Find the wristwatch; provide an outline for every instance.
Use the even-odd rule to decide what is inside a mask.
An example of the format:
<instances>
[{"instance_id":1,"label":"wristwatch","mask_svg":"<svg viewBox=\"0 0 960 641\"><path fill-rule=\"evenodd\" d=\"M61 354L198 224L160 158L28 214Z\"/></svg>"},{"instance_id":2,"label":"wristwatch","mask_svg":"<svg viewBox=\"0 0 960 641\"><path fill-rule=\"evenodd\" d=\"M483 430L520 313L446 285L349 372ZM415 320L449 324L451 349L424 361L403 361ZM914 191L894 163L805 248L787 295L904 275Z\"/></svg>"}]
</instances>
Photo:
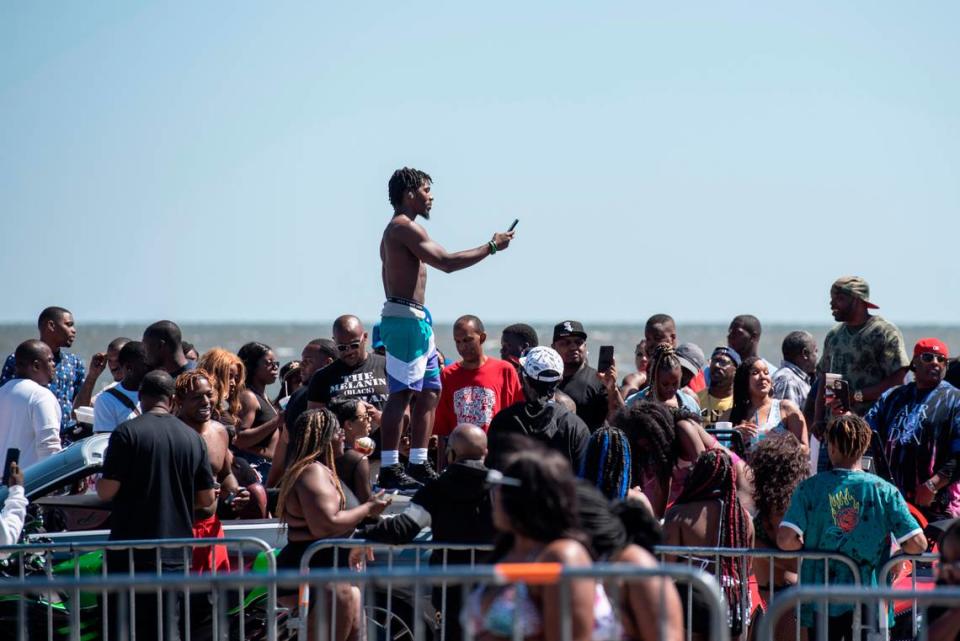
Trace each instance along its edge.
<instances>
[{"instance_id":1,"label":"wristwatch","mask_svg":"<svg viewBox=\"0 0 960 641\"><path fill-rule=\"evenodd\" d=\"M856 390L853 395L853 401L857 403L862 403L864 399L863 398L863 392L860 390Z\"/></svg>"},{"instance_id":2,"label":"wristwatch","mask_svg":"<svg viewBox=\"0 0 960 641\"><path fill-rule=\"evenodd\" d=\"M936 485L931 479L926 480L923 485L929 490L934 493L935 493L939 490L938 489Z\"/></svg>"}]
</instances>

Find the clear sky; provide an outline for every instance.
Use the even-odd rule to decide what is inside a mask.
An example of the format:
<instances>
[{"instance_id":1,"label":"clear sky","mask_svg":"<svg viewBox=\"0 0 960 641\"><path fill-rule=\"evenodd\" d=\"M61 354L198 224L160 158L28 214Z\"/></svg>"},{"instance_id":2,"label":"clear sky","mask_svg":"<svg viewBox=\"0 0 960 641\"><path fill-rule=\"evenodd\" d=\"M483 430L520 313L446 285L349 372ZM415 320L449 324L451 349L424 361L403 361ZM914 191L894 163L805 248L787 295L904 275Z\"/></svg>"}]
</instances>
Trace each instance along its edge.
<instances>
[{"instance_id":1,"label":"clear sky","mask_svg":"<svg viewBox=\"0 0 960 641\"><path fill-rule=\"evenodd\" d=\"M828 289L834 278L848 272L866 276L883 315L898 322L956 323L960 315L955 256L960 204L960 4L945 2L662 3L112 2L4 2L0 8L0 321L32 321L46 304L64 305L83 321L312 321L348 312L374 318L383 300L377 243L390 213L385 185L393 169L408 164L432 173L436 200L428 231L449 250L478 246L519 217L515 244L464 273L430 273L427 304L441 321L469 312L494 321L532 320L641 321L653 312L669 312L682 321L726 321L737 313L754 313L766 322L829 322Z\"/></svg>"}]
</instances>

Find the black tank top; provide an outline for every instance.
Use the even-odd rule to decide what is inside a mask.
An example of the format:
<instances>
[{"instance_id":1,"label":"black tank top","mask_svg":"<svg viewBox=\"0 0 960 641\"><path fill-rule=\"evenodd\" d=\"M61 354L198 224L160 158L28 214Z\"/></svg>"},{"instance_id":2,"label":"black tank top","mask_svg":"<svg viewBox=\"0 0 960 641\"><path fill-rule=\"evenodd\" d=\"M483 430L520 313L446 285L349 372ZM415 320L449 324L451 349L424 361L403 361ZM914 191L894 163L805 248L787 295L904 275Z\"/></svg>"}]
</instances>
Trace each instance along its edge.
<instances>
[{"instance_id":1,"label":"black tank top","mask_svg":"<svg viewBox=\"0 0 960 641\"><path fill-rule=\"evenodd\" d=\"M258 403L258 407L255 413L254 420L251 427L256 427L268 422L277 416L277 412L267 398L252 390L250 390L256 398ZM272 437L272 434L266 437L255 445L255 448L260 448L268 446Z\"/></svg>"}]
</instances>

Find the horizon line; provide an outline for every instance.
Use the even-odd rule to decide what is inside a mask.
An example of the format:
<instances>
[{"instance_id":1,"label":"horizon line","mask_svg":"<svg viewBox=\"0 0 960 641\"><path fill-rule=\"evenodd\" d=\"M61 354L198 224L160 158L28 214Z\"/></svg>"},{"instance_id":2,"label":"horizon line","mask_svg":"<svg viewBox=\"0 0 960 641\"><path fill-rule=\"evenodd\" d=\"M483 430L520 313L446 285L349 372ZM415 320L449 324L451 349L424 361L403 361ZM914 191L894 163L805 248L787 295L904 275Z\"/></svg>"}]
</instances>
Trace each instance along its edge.
<instances>
[{"instance_id":1,"label":"horizon line","mask_svg":"<svg viewBox=\"0 0 960 641\"><path fill-rule=\"evenodd\" d=\"M216 325L229 326L255 325L280 326L331 324L335 318L312 320L265 320L261 319L239 320L190 319L173 321L182 326L191 325L212 326ZM159 320L173 320L171 319L126 319L122 321L96 319L83 321L77 325L148 325ZM767 320L760 319L763 326L793 326L797 325L816 326L832 326L839 323L832 320L799 321ZM607 320L585 319L581 317L579 321L586 325L615 326L634 326L645 323L646 319L630 320L617 319ZM959 322L927 321L908 320L895 322L898 327L955 327L960 326ZM509 320L501 319L483 319L485 324L498 325L507 325L520 322L532 325L553 325L563 321L551 320L518 320L514 318ZM730 320L694 320L678 319L678 324L690 326L723 325L729 324ZM23 326L35 326L37 321L31 320L0 320L0 327ZM434 319L434 324L452 325L457 319Z\"/></svg>"}]
</instances>

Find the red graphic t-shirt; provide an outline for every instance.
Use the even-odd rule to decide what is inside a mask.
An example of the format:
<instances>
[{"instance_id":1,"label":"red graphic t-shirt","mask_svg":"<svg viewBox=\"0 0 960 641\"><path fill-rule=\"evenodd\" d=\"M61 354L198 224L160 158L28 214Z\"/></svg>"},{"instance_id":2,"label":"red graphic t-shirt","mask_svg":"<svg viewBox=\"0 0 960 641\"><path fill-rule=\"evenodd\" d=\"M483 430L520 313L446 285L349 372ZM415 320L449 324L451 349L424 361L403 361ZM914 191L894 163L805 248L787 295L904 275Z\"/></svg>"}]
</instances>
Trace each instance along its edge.
<instances>
[{"instance_id":1,"label":"red graphic t-shirt","mask_svg":"<svg viewBox=\"0 0 960 641\"><path fill-rule=\"evenodd\" d=\"M523 399L522 391L516 371L512 365L500 359L490 358L478 369L464 369L461 362L443 369L441 373L442 392L436 414L434 434L447 437L459 423L468 423L477 425L486 431L494 415L502 409Z\"/></svg>"}]
</instances>

